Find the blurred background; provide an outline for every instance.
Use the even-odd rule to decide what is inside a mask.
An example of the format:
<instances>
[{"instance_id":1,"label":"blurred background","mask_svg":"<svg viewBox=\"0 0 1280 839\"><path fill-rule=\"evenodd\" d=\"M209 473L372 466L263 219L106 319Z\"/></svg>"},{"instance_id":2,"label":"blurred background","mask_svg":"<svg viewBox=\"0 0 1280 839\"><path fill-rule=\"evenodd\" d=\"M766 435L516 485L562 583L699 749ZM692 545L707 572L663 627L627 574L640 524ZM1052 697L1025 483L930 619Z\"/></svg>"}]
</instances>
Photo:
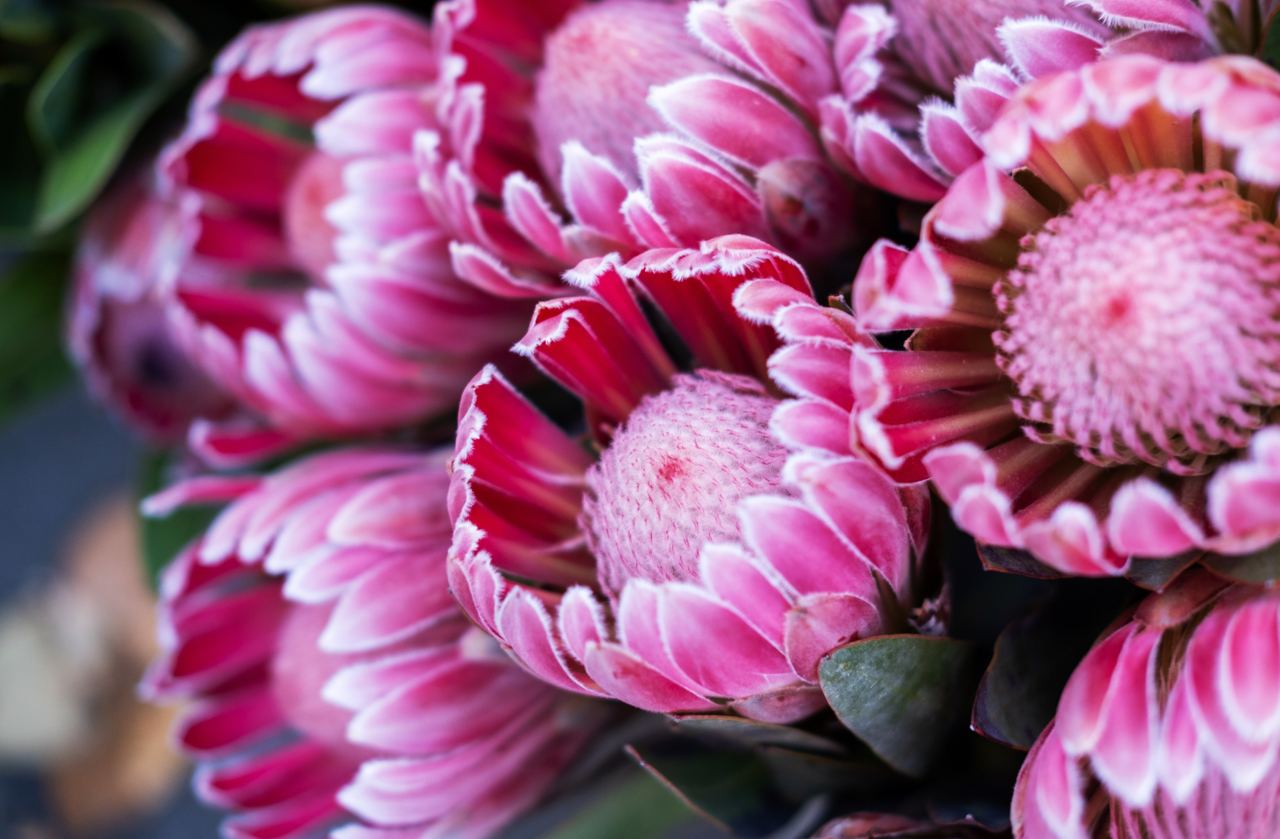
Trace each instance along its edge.
<instances>
[{"instance_id":1,"label":"blurred background","mask_svg":"<svg viewBox=\"0 0 1280 839\"><path fill-rule=\"evenodd\" d=\"M72 253L85 210L118 176L151 155L180 122L189 93L217 49L249 22L277 17L323 3L221 0L217 3L66 0L0 0L0 305L0 650L0 836L6 839L216 837L218 816L195 802L187 783L190 769L168 744L173 711L145 705L136 698L135 686L154 650L154 604L135 510L150 456L144 445L88 398L65 356L61 329Z\"/></svg>"}]
</instances>

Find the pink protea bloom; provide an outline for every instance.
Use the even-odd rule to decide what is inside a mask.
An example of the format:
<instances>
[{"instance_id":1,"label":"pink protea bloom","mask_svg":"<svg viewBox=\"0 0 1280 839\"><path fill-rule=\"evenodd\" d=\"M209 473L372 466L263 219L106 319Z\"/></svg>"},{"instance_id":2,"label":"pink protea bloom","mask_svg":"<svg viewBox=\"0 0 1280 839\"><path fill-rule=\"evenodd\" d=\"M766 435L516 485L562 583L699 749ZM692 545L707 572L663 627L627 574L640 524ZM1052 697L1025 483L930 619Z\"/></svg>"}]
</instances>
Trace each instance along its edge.
<instances>
[{"instance_id":1,"label":"pink protea bloom","mask_svg":"<svg viewBox=\"0 0 1280 839\"><path fill-rule=\"evenodd\" d=\"M926 523L926 499L915 491L900 492L872 466L856 456L790 456L770 430L770 416L780 402L765 369L793 303L813 300L804 274L794 261L757 240L726 236L694 250L649 251L624 264L616 256L586 261L566 276L584 295L541 304L517 350L584 401L584 434L568 434L537 410L493 368L482 370L463 395L450 503L456 526L449 567L453 590L468 613L534 674L569 691L617 698L648 711L673 712L731 708L764 720L797 720L822 706L816 673L821 657L844 642L883 631L898 599L909 600ZM664 318L693 359L691 370L680 369L643 313L642 298ZM776 326L757 310L777 311Z\"/></svg>"},{"instance_id":2,"label":"pink protea bloom","mask_svg":"<svg viewBox=\"0 0 1280 839\"><path fill-rule=\"evenodd\" d=\"M147 437L166 443L181 438L195 419L225 416L232 408L231 400L193 363L172 331L162 288L184 243L176 205L158 195L146 178L130 178L113 189L92 211L80 235L66 328L68 349L91 391Z\"/></svg>"},{"instance_id":3,"label":"pink protea bloom","mask_svg":"<svg viewBox=\"0 0 1280 839\"><path fill-rule=\"evenodd\" d=\"M1014 794L1013 823L1018 839L1088 839L1092 837L1184 839L1250 839L1280 835L1280 601L1280 592L1244 587L1218 591L1222 584L1201 579L1148 601L1129 622L1111 632L1088 653L1068 682L1053 722L1040 737L1026 759Z\"/></svg>"},{"instance_id":4,"label":"pink protea bloom","mask_svg":"<svg viewBox=\"0 0 1280 839\"><path fill-rule=\"evenodd\" d=\"M1274 0L1066 0L1068 5L1092 12L1107 28L1081 27L1078 20L1066 20L1062 10L1046 10L1043 16L1007 21L1000 27L1000 36L1013 62L1021 67L1082 65L1097 59L1137 53L1178 61L1194 61L1222 54L1259 55L1279 4Z\"/></svg>"},{"instance_id":5,"label":"pink protea bloom","mask_svg":"<svg viewBox=\"0 0 1280 839\"><path fill-rule=\"evenodd\" d=\"M1002 105L1025 77L1036 77L1081 63L1056 41L1039 62L1019 66L1021 73L1003 63L1007 53L997 38L1005 19L1054 14L1068 30L1100 34L1106 31L1085 12L1065 8L1061 0L989 0L960 4L937 1L849 5L833 31L832 48L838 88L818 101L820 130L827 150L841 167L869 183L908 200L932 202L942 197L949 182L981 157L980 140Z\"/></svg>"},{"instance_id":6,"label":"pink protea bloom","mask_svg":"<svg viewBox=\"0 0 1280 839\"><path fill-rule=\"evenodd\" d=\"M224 825L227 836L251 838L310 836L322 828L351 822L333 835L358 839L412 835L424 837L484 837L542 797L599 720L599 707L541 684L517 668L488 635L470 624L449 594L444 563L452 531L444 505L449 483L444 454L360 447L312 456L267 477L244 476L192 478L147 501L150 512L162 512L178 504L233 499L206 533L166 569L161 588L161 635L166 650L143 684L150 696L191 703L176 731L179 744L200 762L195 789L207 802L235 812Z\"/></svg>"},{"instance_id":7,"label":"pink protea bloom","mask_svg":"<svg viewBox=\"0 0 1280 839\"><path fill-rule=\"evenodd\" d=\"M449 264L448 239L419 190L413 159L414 136L435 127L432 104L440 95L440 57L427 24L393 9L361 6L335 9L249 29L223 51L194 98L185 130L162 157L161 169L180 193L191 240L187 262L178 266L173 292L181 335L212 376L278 430L297 437L340 437L401 426L448 409L478 366L499 354L519 332L532 304L461 281ZM219 282L210 282L188 269L191 263L213 263L224 268Z\"/></svg>"},{"instance_id":8,"label":"pink protea bloom","mask_svg":"<svg viewBox=\"0 0 1280 839\"><path fill-rule=\"evenodd\" d=\"M562 290L558 275L587 257L617 252L632 256L647 246L691 245L716 234L759 231L760 201L739 178L695 162L682 168L680 177L658 191L640 189L642 176L634 148L637 138L662 130L664 121L644 101L652 86L716 67L684 27L686 3L663 0L563 0L534 4L504 0L449 0L436 8L435 31L448 56L443 74L451 86L438 107L440 131L420 137L417 147L424 188L456 240L451 251L456 270L477 284L543 294Z\"/></svg>"},{"instance_id":9,"label":"pink protea bloom","mask_svg":"<svg viewBox=\"0 0 1280 839\"><path fill-rule=\"evenodd\" d=\"M1280 180L1273 139L1280 130L1280 76L1251 59L1227 57L1189 65L1130 55L1029 84L1018 93L986 135L984 158L963 173L926 217L920 242L909 251L887 242L872 249L855 280L854 301L861 326L875 330L915 329L903 350L881 349L855 337L846 342L847 367L829 374L852 382L856 407L848 412L813 388L804 394L806 426L798 432L817 448L863 449L903 482L931 479L959 525L984 544L1023 549L1062 572L1097 575L1123 573L1133 557L1171 558L1208 551L1234 554L1255 551L1280 537L1280 430L1271 423L1280 399L1280 336L1274 318L1280 247L1273 196Z\"/></svg>"}]
</instances>

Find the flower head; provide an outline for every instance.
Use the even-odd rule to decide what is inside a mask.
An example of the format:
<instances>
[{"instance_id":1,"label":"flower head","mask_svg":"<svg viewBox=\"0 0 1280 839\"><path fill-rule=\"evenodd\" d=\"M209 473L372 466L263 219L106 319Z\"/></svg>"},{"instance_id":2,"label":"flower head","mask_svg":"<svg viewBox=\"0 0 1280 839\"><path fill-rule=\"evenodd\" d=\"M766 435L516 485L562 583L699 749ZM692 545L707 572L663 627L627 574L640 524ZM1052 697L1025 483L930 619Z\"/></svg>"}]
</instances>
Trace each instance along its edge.
<instances>
[{"instance_id":1,"label":"flower head","mask_svg":"<svg viewBox=\"0 0 1280 839\"><path fill-rule=\"evenodd\" d=\"M186 128L162 158L162 170L180 196L191 242L172 287L179 332L208 373L278 430L297 437L340 437L400 426L446 410L478 366L497 355L519 331L530 304L460 280L450 266L447 236L420 191L412 159L414 136L435 127L433 103L442 95L438 52L427 24L393 9L363 6L334 9L249 29L223 50L193 101ZM215 282L192 272L192 263L214 263L223 269Z\"/></svg>"},{"instance_id":2,"label":"flower head","mask_svg":"<svg viewBox=\"0 0 1280 839\"><path fill-rule=\"evenodd\" d=\"M1046 75L1069 66L1076 53L1066 49L1045 50L1040 60L1013 68L1003 63L1008 51L1001 22L1011 18L1037 20L1049 12L1061 19L1054 26L1070 32L1099 33L1104 30L1086 12L1065 8L1060 0L984 0L969 3L925 2L849 5L834 29L833 52L839 87L820 100L820 127L826 147L839 166L872 185L909 200L931 202L941 198L951 180L980 157L980 136L987 130L1003 102L1016 90L1022 78Z\"/></svg>"},{"instance_id":3,"label":"flower head","mask_svg":"<svg viewBox=\"0 0 1280 839\"><path fill-rule=\"evenodd\" d=\"M80 238L74 269L74 286L67 324L67 341L71 354L93 392L149 437L165 442L182 436L193 421L203 417L221 417L231 410L231 400L192 362L173 333L163 289L183 241L177 210L172 202L160 196L147 179L137 178L125 181L95 207Z\"/></svg>"},{"instance_id":4,"label":"flower head","mask_svg":"<svg viewBox=\"0 0 1280 839\"><path fill-rule=\"evenodd\" d=\"M1047 65L1078 68L1094 60L1132 54L1144 54L1175 61L1195 61L1226 53L1260 56L1279 4L1272 0L1068 0L1068 5L1092 13L1105 28L1081 27L1078 20L1064 20L1063 9L1045 10L1042 16L1004 21L999 34L1015 64L1026 69Z\"/></svg>"},{"instance_id":5,"label":"flower head","mask_svg":"<svg viewBox=\"0 0 1280 839\"><path fill-rule=\"evenodd\" d=\"M485 837L541 798L599 719L587 701L557 693L518 670L484 632L470 625L448 592L444 562L451 531L444 509L448 482L443 456L402 450L357 448L314 455L267 477L202 477L178 484L147 502L153 513L179 504L233 499L204 535L168 567L162 585L162 635L167 651L153 667L144 686L152 696L193 702L179 726L178 741L201 762L195 785L204 800L237 813L227 823L228 835L243 837L299 835L354 819L359 823L334 835L377 836L412 829L424 836Z\"/></svg>"},{"instance_id":6,"label":"flower head","mask_svg":"<svg viewBox=\"0 0 1280 839\"><path fill-rule=\"evenodd\" d=\"M1195 66L1133 55L1028 84L1012 99L985 137L983 158L962 174L926 218L920 243L909 251L884 242L868 256L854 285L860 324L878 330L916 329L901 351L850 341L850 374L858 405L851 413L829 410L813 439L863 449L904 482L931 478L959 524L986 544L1024 549L1062 572L1120 574L1132 557L1171 557L1194 551L1249 552L1280 536L1280 522L1263 499L1274 493L1276 380L1273 369L1280 345L1274 322L1280 240L1272 197L1280 181L1268 140L1280 129L1262 103L1280 103L1280 77L1250 59L1222 58Z\"/></svg>"},{"instance_id":7,"label":"flower head","mask_svg":"<svg viewBox=\"0 0 1280 839\"><path fill-rule=\"evenodd\" d=\"M1131 620L1109 634L1086 655L1066 686L1055 719L1030 752L1018 780L1013 807L1015 835L1021 839L1085 839L1092 836L1249 837L1274 835L1280 828L1280 813L1274 805L1280 788L1280 597L1274 592L1244 587L1225 590L1206 575L1187 581L1145 603Z\"/></svg>"},{"instance_id":8,"label":"flower head","mask_svg":"<svg viewBox=\"0 0 1280 839\"><path fill-rule=\"evenodd\" d=\"M451 251L457 271L477 282L546 296L563 291L558 275L584 258L616 251L631 255L651 244L666 246L676 242L638 187L637 139L662 129L662 118L644 102L651 86L715 67L684 28L687 3L662 0L568 0L538 5L537 11L508 0L452 0L437 7L435 29L446 56L446 77L451 85L439 108L440 130L418 141L418 162L426 188L455 240ZM680 242L744 229L757 211L755 197L712 174L688 171L688 193L659 198L663 207L676 205L692 227L680 228Z\"/></svg>"},{"instance_id":9,"label":"flower head","mask_svg":"<svg viewBox=\"0 0 1280 839\"><path fill-rule=\"evenodd\" d=\"M570 691L615 697L644 709L667 712L707 710L727 705L759 719L794 720L822 706L815 675L820 657L852 639L884 631L894 599L910 599L915 563L925 528L925 500L914 491L901 492L859 457L791 457L770 428L779 400L765 369L791 309L817 310L803 273L793 261L755 239L724 237L695 250L650 251L624 264L614 257L586 262L568 276L585 294L542 304L518 350L584 401L584 434L575 437L554 425L490 367L473 380L462 401L451 501L455 530L449 570L455 592L469 614L533 673ZM662 336L675 337L693 364L682 372ZM643 298L673 331L660 332L647 320Z\"/></svg>"}]
</instances>

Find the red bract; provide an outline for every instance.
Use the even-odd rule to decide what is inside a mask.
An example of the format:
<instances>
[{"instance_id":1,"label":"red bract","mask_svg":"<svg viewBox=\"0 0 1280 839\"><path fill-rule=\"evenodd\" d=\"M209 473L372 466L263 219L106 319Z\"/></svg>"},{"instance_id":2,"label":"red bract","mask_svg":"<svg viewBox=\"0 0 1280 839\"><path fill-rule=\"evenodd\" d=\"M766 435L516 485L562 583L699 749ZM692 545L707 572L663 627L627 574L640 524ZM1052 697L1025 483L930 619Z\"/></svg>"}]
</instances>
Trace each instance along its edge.
<instances>
[{"instance_id":1,"label":"red bract","mask_svg":"<svg viewBox=\"0 0 1280 839\"><path fill-rule=\"evenodd\" d=\"M363 447L312 456L268 477L204 477L179 484L147 502L153 513L179 504L234 499L201 538L174 561L163 578L161 635L166 648L143 687L155 697L193 702L178 728L180 744L200 761L195 788L209 802L237 813L226 822L227 835L239 837L299 836L355 818L358 822L335 833L345 837L393 837L411 829L421 837L484 837L495 831L542 796L600 718L584 699L559 694L519 671L484 633L470 625L449 594L444 563L451 532L445 506L448 479L442 455Z\"/></svg>"},{"instance_id":2,"label":"red bract","mask_svg":"<svg viewBox=\"0 0 1280 839\"><path fill-rule=\"evenodd\" d=\"M1086 839L1093 836L1248 839L1280 833L1280 762L1280 599L1275 592L1247 588L1229 589L1208 606L1194 601L1214 590L1214 584L1198 580L1196 597L1188 601L1185 588L1147 602L1133 619L1108 635L1084 658L1066 687L1054 721L1033 747L1020 774L1013 805L1015 835L1027 839Z\"/></svg>"},{"instance_id":3,"label":"red bract","mask_svg":"<svg viewBox=\"0 0 1280 839\"><path fill-rule=\"evenodd\" d=\"M184 244L176 205L156 194L147 178L125 181L95 207L82 232L76 256L71 305L68 310L67 341L71 355L94 394L147 436L163 443L181 438L195 419L225 415L232 409L231 401L187 356L171 329L163 287L172 271L174 259Z\"/></svg>"},{"instance_id":4,"label":"red bract","mask_svg":"<svg viewBox=\"0 0 1280 839\"><path fill-rule=\"evenodd\" d=\"M529 304L461 280L450 267L447 235L419 190L413 159L414 136L435 127L433 105L441 96L440 55L426 24L395 10L352 6L252 28L223 50L195 98L185 130L166 152L160 166L182 197L191 244L172 287L181 335L209 374L275 428L294 437L354 435L409 424L448 408L477 367L500 352L519 331ZM221 266L215 282L193 270L195 263Z\"/></svg>"},{"instance_id":5,"label":"red bract","mask_svg":"<svg viewBox=\"0 0 1280 839\"><path fill-rule=\"evenodd\" d=\"M874 330L916 329L903 352L860 345L851 349L855 410L824 419L825 436L845 434L904 482L932 478L958 524L986 544L1026 549L1059 570L1082 574L1120 574L1133 557L1173 557L1189 551L1249 552L1274 541L1280 530L1274 504L1280 431L1270 425L1280 386L1274 372L1280 341L1274 320L1280 235L1275 225L1274 195L1280 179L1272 151L1280 77L1251 59L1225 58L1190 66L1134 55L1029 84L1017 94L986 135L984 158L962 174L926 218L920 243L909 251L884 242L864 262L854 292L860 323Z\"/></svg>"},{"instance_id":6,"label":"red bract","mask_svg":"<svg viewBox=\"0 0 1280 839\"><path fill-rule=\"evenodd\" d=\"M859 457L790 456L769 429L769 415L778 402L765 369L777 341L773 326L734 307L749 289L756 298L813 301L804 274L793 261L757 240L726 236L695 250L650 251L625 264L613 257L585 262L566 277L585 294L540 305L518 350L584 401L585 435L568 434L545 417L490 367L477 376L463 397L450 503L455 523L449 578L466 611L532 672L567 691L614 697L649 711L703 711L729 705L745 715L768 720L796 720L822 706L816 671L822 655L850 640L884 631L890 597L909 601L926 519L924 496L899 490ZM693 359L693 370L681 373L640 301L650 304Z\"/></svg>"}]
</instances>

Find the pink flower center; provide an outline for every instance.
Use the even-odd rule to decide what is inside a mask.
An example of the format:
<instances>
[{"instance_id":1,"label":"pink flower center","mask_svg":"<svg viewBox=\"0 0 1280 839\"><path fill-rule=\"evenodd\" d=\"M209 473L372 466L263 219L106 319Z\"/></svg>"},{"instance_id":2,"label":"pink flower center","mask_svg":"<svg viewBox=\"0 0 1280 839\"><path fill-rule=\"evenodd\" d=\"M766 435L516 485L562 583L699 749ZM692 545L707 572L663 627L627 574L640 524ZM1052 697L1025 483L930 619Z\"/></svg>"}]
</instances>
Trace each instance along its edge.
<instances>
[{"instance_id":1,"label":"pink flower center","mask_svg":"<svg viewBox=\"0 0 1280 839\"><path fill-rule=\"evenodd\" d=\"M1034 438L1075 443L1083 458L1099 464L1148 463L1183 475L1203 472L1211 458L1244 446L1280 401L1280 229L1258 218L1258 207L1238 195L1236 180L1226 173L1195 174L1174 170L1148 170L1090 187L1070 209L1024 239L1018 264L994 289L1005 327L994 335L1000 365L1017 386L1015 409Z\"/></svg>"},{"instance_id":2,"label":"pink flower center","mask_svg":"<svg viewBox=\"0 0 1280 839\"><path fill-rule=\"evenodd\" d=\"M609 0L581 5L547 40L543 67L537 79L533 123L538 143L539 159L548 177L559 183L562 143L578 139L587 150L611 160L622 172L636 176L633 148L635 138L664 130L664 123L646 101L650 87L700 72L717 69L685 28L686 3L655 0Z\"/></svg>"},{"instance_id":3,"label":"pink flower center","mask_svg":"<svg viewBox=\"0 0 1280 839\"><path fill-rule=\"evenodd\" d=\"M324 272L333 260L335 230L324 215L329 204L343 194L342 175L343 164L338 160L319 152L313 152L298 168L293 176L284 199L283 222L285 237L290 253L300 266L317 282L323 282Z\"/></svg>"},{"instance_id":4,"label":"pink flower center","mask_svg":"<svg viewBox=\"0 0 1280 839\"><path fill-rule=\"evenodd\" d=\"M349 711L327 702L322 695L323 688L330 678L345 666L360 661L360 656L336 655L323 651L319 645L319 639L332 611L332 606L295 605L291 607L281 627L276 652L272 661L271 684L274 697L285 720L297 731L315 742L334 747L337 751L355 753L361 750L346 739L346 730L352 715Z\"/></svg>"},{"instance_id":5,"label":"pink flower center","mask_svg":"<svg viewBox=\"0 0 1280 839\"><path fill-rule=\"evenodd\" d=\"M616 596L628 580L637 578L656 582L695 579L700 549L705 543L738 539L737 503L747 496L778 490L786 451L769 433L768 422L777 402L752 378L704 370L676 376L668 390L646 397L616 433L607 449L589 472L581 526L597 559L597 573L605 590Z\"/></svg>"}]
</instances>

